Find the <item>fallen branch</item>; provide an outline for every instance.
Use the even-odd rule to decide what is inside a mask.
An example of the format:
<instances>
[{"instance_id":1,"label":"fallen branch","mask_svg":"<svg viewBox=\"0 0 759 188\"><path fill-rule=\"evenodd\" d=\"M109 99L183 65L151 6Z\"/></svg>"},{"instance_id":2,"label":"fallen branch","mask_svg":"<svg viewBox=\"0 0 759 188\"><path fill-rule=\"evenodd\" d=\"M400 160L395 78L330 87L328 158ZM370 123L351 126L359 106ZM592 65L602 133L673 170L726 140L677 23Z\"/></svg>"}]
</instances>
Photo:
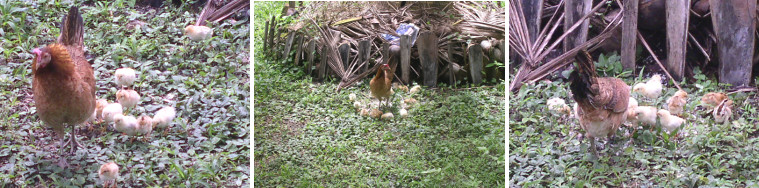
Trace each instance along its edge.
<instances>
[{"instance_id":1,"label":"fallen branch","mask_svg":"<svg viewBox=\"0 0 759 188\"><path fill-rule=\"evenodd\" d=\"M667 75L669 78L673 78L670 74L657 57L651 49L647 42L642 36L640 33L641 32L636 32L638 37L641 41L650 54L651 54L655 61ZM674 85L680 90L682 90L682 89L678 83L674 81L673 80Z\"/></svg>"}]
</instances>

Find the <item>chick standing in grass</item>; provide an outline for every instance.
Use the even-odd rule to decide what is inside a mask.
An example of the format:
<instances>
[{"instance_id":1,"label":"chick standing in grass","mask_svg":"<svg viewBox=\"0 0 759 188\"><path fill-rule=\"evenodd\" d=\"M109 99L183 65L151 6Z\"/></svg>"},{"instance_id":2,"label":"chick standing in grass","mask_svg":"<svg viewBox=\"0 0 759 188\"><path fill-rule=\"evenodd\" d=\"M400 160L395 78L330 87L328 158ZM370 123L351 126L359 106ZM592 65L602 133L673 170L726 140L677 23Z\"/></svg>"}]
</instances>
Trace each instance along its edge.
<instances>
[{"instance_id":1,"label":"chick standing in grass","mask_svg":"<svg viewBox=\"0 0 759 188\"><path fill-rule=\"evenodd\" d=\"M570 115L572 110L565 102L563 99L559 98L552 98L547 101L548 110L555 114L563 115L562 114L566 115Z\"/></svg>"},{"instance_id":2,"label":"chick standing in grass","mask_svg":"<svg viewBox=\"0 0 759 188\"><path fill-rule=\"evenodd\" d=\"M146 115L143 115L139 117L138 120L139 130L138 128L139 133L143 136L143 140L147 141L148 139L148 137L150 137L153 130L153 121L151 117Z\"/></svg>"},{"instance_id":3,"label":"chick standing in grass","mask_svg":"<svg viewBox=\"0 0 759 188\"><path fill-rule=\"evenodd\" d=\"M412 87L409 91L410 94L413 94L418 92L421 91L421 87L418 85L416 85Z\"/></svg>"},{"instance_id":4,"label":"chick standing in grass","mask_svg":"<svg viewBox=\"0 0 759 188\"><path fill-rule=\"evenodd\" d=\"M98 172L98 175L101 181L103 181L103 187L116 187L116 182L115 182L119 176L119 166L114 162L109 162L100 166L100 168Z\"/></svg>"},{"instance_id":5,"label":"chick standing in grass","mask_svg":"<svg viewBox=\"0 0 759 188\"><path fill-rule=\"evenodd\" d=\"M164 129L164 135L168 130L168 128L170 124L176 116L176 111L174 107L168 107L168 106L160 109L156 112L152 119L154 127L156 128L160 128Z\"/></svg>"},{"instance_id":6,"label":"chick standing in grass","mask_svg":"<svg viewBox=\"0 0 759 188\"><path fill-rule=\"evenodd\" d=\"M668 110L671 114L679 116L682 114L684 106L685 106L687 98L687 94L684 90L679 90L671 97L667 100L668 108Z\"/></svg>"},{"instance_id":7,"label":"chick standing in grass","mask_svg":"<svg viewBox=\"0 0 759 188\"><path fill-rule=\"evenodd\" d=\"M102 121L103 119L103 111L105 107L109 104L107 100L105 99L100 99L96 101L96 106L95 117L96 121Z\"/></svg>"},{"instance_id":8,"label":"chick standing in grass","mask_svg":"<svg viewBox=\"0 0 759 188\"><path fill-rule=\"evenodd\" d=\"M136 136L138 132L139 126L137 119L132 116L126 116L119 114L114 117L115 121L115 129L118 131L130 136Z\"/></svg>"},{"instance_id":9,"label":"chick standing in grass","mask_svg":"<svg viewBox=\"0 0 759 188\"><path fill-rule=\"evenodd\" d=\"M380 118L382 115L382 111L381 111L377 109L371 109L370 113L369 111L369 116L373 118Z\"/></svg>"},{"instance_id":10,"label":"chick standing in grass","mask_svg":"<svg viewBox=\"0 0 759 188\"><path fill-rule=\"evenodd\" d=\"M728 99L727 95L725 93L711 92L702 96L701 101L702 105L706 106L710 110L715 107L721 102L726 99Z\"/></svg>"},{"instance_id":11,"label":"chick standing in grass","mask_svg":"<svg viewBox=\"0 0 759 188\"><path fill-rule=\"evenodd\" d=\"M648 106L637 106L635 110L637 121L640 122L644 123L644 124L652 127L656 125L657 114L658 110L654 107Z\"/></svg>"},{"instance_id":12,"label":"chick standing in grass","mask_svg":"<svg viewBox=\"0 0 759 188\"><path fill-rule=\"evenodd\" d=\"M115 121L115 117L118 115L122 115L123 111L122 105L118 103L113 103L106 105L106 106L103 110L102 115L105 122L110 123Z\"/></svg>"},{"instance_id":13,"label":"chick standing in grass","mask_svg":"<svg viewBox=\"0 0 759 188\"><path fill-rule=\"evenodd\" d=\"M684 119L677 116L671 115L669 111L667 110L659 110L657 114L657 115L660 119L662 128L668 132L669 133L670 133L685 123Z\"/></svg>"},{"instance_id":14,"label":"chick standing in grass","mask_svg":"<svg viewBox=\"0 0 759 188\"><path fill-rule=\"evenodd\" d=\"M722 123L729 122L729 119L732 115L732 101L728 99L725 99L717 105L712 112L713 117L715 118L715 122L718 123Z\"/></svg>"},{"instance_id":15,"label":"chick standing in grass","mask_svg":"<svg viewBox=\"0 0 759 188\"><path fill-rule=\"evenodd\" d=\"M188 36L191 40L196 41L202 41L211 38L213 31L212 29L206 26L187 25L184 30L184 34Z\"/></svg>"},{"instance_id":16,"label":"chick standing in grass","mask_svg":"<svg viewBox=\"0 0 759 188\"><path fill-rule=\"evenodd\" d=\"M135 90L129 89L121 89L117 91L116 96L117 100L123 107L131 109L132 108L136 107L140 100L140 96Z\"/></svg>"},{"instance_id":17,"label":"chick standing in grass","mask_svg":"<svg viewBox=\"0 0 759 188\"><path fill-rule=\"evenodd\" d=\"M633 90L635 92L641 94L646 97L651 99L655 99L659 97L660 96L662 92L663 86L661 82L661 76L659 75L654 75L645 83L639 83L634 85Z\"/></svg>"},{"instance_id":18,"label":"chick standing in grass","mask_svg":"<svg viewBox=\"0 0 759 188\"><path fill-rule=\"evenodd\" d=\"M390 119L394 118L394 117L393 113L389 112L388 113L382 114L381 117L383 119Z\"/></svg>"},{"instance_id":19,"label":"chick standing in grass","mask_svg":"<svg viewBox=\"0 0 759 188\"><path fill-rule=\"evenodd\" d=\"M630 96L628 103L628 107L627 111L628 115L627 118L627 122L630 122L631 124L630 126L636 127L637 125L637 116L636 109L638 106L638 101L635 99L631 97Z\"/></svg>"},{"instance_id":20,"label":"chick standing in grass","mask_svg":"<svg viewBox=\"0 0 759 188\"><path fill-rule=\"evenodd\" d=\"M130 87L134 82L136 78L135 70L134 70L130 68L120 68L115 71L115 78L116 84L120 87Z\"/></svg>"}]
</instances>

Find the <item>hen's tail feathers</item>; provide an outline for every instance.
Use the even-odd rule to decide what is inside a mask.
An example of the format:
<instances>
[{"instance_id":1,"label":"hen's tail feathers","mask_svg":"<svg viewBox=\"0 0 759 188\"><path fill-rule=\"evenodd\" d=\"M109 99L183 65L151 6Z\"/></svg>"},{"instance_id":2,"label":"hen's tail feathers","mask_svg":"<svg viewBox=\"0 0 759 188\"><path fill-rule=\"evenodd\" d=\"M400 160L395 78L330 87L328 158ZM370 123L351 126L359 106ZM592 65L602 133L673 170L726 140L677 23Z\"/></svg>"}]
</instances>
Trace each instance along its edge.
<instances>
[{"instance_id":1,"label":"hen's tail feathers","mask_svg":"<svg viewBox=\"0 0 759 188\"><path fill-rule=\"evenodd\" d=\"M587 96L595 93L591 87L594 83L596 79L591 79L598 76L597 75L592 59L590 55L587 51L583 50L577 53L577 55L575 58L577 62L576 70L571 73L570 78L571 81L570 86L570 90L572 91L574 99L579 102L582 101L588 101Z\"/></svg>"},{"instance_id":2,"label":"hen's tail feathers","mask_svg":"<svg viewBox=\"0 0 759 188\"><path fill-rule=\"evenodd\" d=\"M73 6L69 9L68 13L64 18L62 22L61 34L59 38L58 43L66 45L81 46L83 45L83 19L79 11L78 7Z\"/></svg>"}]
</instances>

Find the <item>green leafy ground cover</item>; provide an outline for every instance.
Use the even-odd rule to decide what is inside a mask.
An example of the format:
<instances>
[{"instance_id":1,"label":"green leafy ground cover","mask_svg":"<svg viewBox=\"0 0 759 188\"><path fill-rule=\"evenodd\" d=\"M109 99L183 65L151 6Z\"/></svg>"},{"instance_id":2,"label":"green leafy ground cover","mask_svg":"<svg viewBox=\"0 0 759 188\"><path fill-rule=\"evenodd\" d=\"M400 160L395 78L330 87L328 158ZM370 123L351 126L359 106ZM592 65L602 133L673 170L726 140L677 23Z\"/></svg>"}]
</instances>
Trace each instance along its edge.
<instances>
[{"instance_id":1,"label":"green leafy ground cover","mask_svg":"<svg viewBox=\"0 0 759 188\"><path fill-rule=\"evenodd\" d=\"M158 135L146 142L137 141L130 143L127 137L113 131L99 132L79 125L78 139L84 147L67 157L70 168L57 167L59 142L52 131L39 120L32 97L31 49L52 43L59 34L59 22L70 6L70 2L53 1L41 3L25 1L0 1L0 124L0 184L20 186L59 187L90 187L99 183L97 172L100 164L113 160L121 166L119 184L123 186L141 187L154 186L188 187L207 186L247 186L250 181L250 127L249 115L250 98L249 59L250 23L247 18L233 22L214 23L214 36L210 41L192 42L182 35L184 26L195 22L200 9L185 3L181 7L168 4L160 9L135 5L135 1L99 1L79 4L85 23L85 49L95 69L97 96L114 102L117 89L112 75L118 67L133 67L137 72L138 78L134 87L142 96L140 104L128 114L136 116L144 114L151 115L162 106L169 105L177 108L177 117L166 135ZM130 20L140 20L147 24L139 29L126 29ZM93 125L97 128L107 125L103 124Z\"/></svg>"}]
</instances>

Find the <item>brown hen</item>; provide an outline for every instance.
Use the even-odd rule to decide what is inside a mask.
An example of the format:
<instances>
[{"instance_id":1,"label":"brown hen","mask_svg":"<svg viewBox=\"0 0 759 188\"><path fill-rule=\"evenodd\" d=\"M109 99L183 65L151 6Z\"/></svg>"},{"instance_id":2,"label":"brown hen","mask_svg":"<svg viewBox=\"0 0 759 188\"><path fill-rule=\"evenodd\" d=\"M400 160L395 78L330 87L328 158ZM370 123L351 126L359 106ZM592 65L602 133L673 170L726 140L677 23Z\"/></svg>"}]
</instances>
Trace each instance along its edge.
<instances>
[{"instance_id":1,"label":"brown hen","mask_svg":"<svg viewBox=\"0 0 759 188\"><path fill-rule=\"evenodd\" d=\"M591 148L595 152L595 138L604 136L611 137L619 127L627 118L627 111L630 93L630 88L626 83L619 79L610 77L599 77L596 72L595 68L590 55L586 51L578 52L577 60L578 64L576 69L570 76L571 83L570 88L573 94L573 97L579 106L577 113L580 123L581 128L586 132L586 137L590 138Z\"/></svg>"},{"instance_id":2,"label":"brown hen","mask_svg":"<svg viewBox=\"0 0 759 188\"><path fill-rule=\"evenodd\" d=\"M74 126L85 122L93 113L96 107L95 88L95 81L93 69L84 57L83 42L83 21L77 7L71 7L68 13L64 18L60 36L55 44L49 45L40 49L34 49L33 52L36 56L32 62L33 84L33 98L37 108L37 114L46 125L52 127L61 140L61 149L71 144L72 153L80 145L75 138L76 133L72 133L69 141L63 143L65 126L71 126L75 132Z\"/></svg>"},{"instance_id":3,"label":"brown hen","mask_svg":"<svg viewBox=\"0 0 759 188\"><path fill-rule=\"evenodd\" d=\"M380 107L383 100L388 100L392 94L391 86L392 82L393 75L390 68L388 64L382 64L378 70L376 75L370 82L370 87L372 96L376 98L380 101Z\"/></svg>"}]
</instances>

